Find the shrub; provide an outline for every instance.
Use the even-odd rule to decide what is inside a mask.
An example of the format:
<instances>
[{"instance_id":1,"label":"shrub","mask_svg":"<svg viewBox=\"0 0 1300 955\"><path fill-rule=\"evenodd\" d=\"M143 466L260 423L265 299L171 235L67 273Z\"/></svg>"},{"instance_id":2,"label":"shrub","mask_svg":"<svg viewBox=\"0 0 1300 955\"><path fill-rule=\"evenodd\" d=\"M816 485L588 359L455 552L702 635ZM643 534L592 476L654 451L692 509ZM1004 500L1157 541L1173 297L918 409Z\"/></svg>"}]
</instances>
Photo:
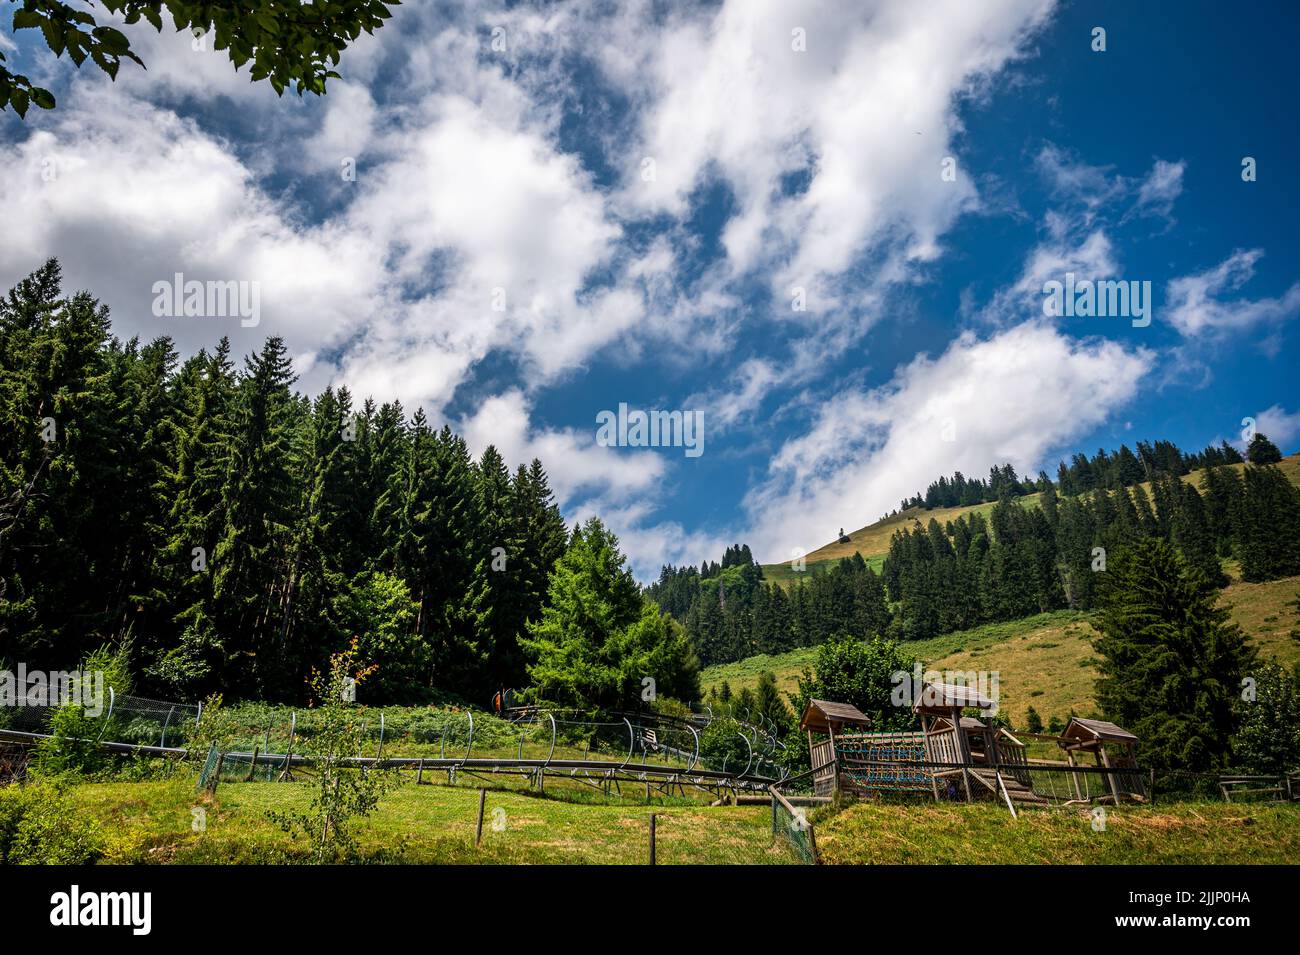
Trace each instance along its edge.
<instances>
[{"instance_id":1,"label":"shrub","mask_svg":"<svg viewBox=\"0 0 1300 955\"><path fill-rule=\"evenodd\" d=\"M70 703L56 709L51 718L51 736L36 747L32 768L38 775L49 776L71 774L81 776L100 775L114 766L114 758L97 743L101 736L106 739L122 738L115 720L106 713L96 717L89 716L80 704ZM128 666L130 643L123 643L115 650L106 645L91 653L79 668L84 673L103 672L105 693L110 686L119 696L130 693L131 681Z\"/></svg>"},{"instance_id":2,"label":"shrub","mask_svg":"<svg viewBox=\"0 0 1300 955\"><path fill-rule=\"evenodd\" d=\"M312 739L307 751L315 757L316 793L307 811L269 811L268 817L290 835L304 834L310 842L314 860L320 863L350 859L356 857L357 845L350 825L353 820L370 815L393 781L392 773L375 767L361 771L344 767L342 762L360 751L363 739L358 707L350 701L354 694L350 690L374 672L375 667L363 668L357 661L358 641L354 638L349 649L331 656L329 673L313 671L312 688L319 700L320 730Z\"/></svg>"},{"instance_id":3,"label":"shrub","mask_svg":"<svg viewBox=\"0 0 1300 955\"><path fill-rule=\"evenodd\" d=\"M751 748L740 735L741 725L732 718L722 718L714 720L700 732L700 757L708 768L717 771L742 772L751 759Z\"/></svg>"},{"instance_id":4,"label":"shrub","mask_svg":"<svg viewBox=\"0 0 1300 955\"><path fill-rule=\"evenodd\" d=\"M87 813L73 806L59 787L46 783L8 786L0 790L0 864L26 864L73 865L94 862L104 855L108 840L98 822Z\"/></svg>"}]
</instances>

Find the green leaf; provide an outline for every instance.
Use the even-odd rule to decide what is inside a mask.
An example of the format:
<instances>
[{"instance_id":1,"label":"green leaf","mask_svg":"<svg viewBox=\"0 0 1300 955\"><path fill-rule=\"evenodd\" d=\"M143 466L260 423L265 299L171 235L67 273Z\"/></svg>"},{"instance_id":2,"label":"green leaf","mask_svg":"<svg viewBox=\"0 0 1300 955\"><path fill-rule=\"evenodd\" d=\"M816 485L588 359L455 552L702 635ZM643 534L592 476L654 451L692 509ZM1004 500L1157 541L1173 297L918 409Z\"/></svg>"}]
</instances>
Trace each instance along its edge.
<instances>
[{"instance_id":1,"label":"green leaf","mask_svg":"<svg viewBox=\"0 0 1300 955\"><path fill-rule=\"evenodd\" d=\"M31 99L40 109L50 110L55 108L56 102L55 98L52 93L46 89L37 87L31 88Z\"/></svg>"},{"instance_id":2,"label":"green leaf","mask_svg":"<svg viewBox=\"0 0 1300 955\"><path fill-rule=\"evenodd\" d=\"M117 56L125 55L130 49L129 41L126 36L114 28L101 25L93 30L93 34L107 52Z\"/></svg>"},{"instance_id":3,"label":"green leaf","mask_svg":"<svg viewBox=\"0 0 1300 955\"><path fill-rule=\"evenodd\" d=\"M21 118L25 118L28 107L28 94L22 89L15 88L12 92L10 98L14 109Z\"/></svg>"},{"instance_id":4,"label":"green leaf","mask_svg":"<svg viewBox=\"0 0 1300 955\"><path fill-rule=\"evenodd\" d=\"M49 49L57 56L61 56L65 48L64 43L64 30L62 26L54 21L47 19L43 19L40 24L41 29Z\"/></svg>"},{"instance_id":5,"label":"green leaf","mask_svg":"<svg viewBox=\"0 0 1300 955\"><path fill-rule=\"evenodd\" d=\"M111 79L115 80L120 64L118 61L110 59L100 49L92 49L91 54L94 61L103 71L109 75Z\"/></svg>"},{"instance_id":6,"label":"green leaf","mask_svg":"<svg viewBox=\"0 0 1300 955\"><path fill-rule=\"evenodd\" d=\"M22 8L14 12L12 27L15 32L20 29L41 27L45 18L35 11Z\"/></svg>"}]
</instances>

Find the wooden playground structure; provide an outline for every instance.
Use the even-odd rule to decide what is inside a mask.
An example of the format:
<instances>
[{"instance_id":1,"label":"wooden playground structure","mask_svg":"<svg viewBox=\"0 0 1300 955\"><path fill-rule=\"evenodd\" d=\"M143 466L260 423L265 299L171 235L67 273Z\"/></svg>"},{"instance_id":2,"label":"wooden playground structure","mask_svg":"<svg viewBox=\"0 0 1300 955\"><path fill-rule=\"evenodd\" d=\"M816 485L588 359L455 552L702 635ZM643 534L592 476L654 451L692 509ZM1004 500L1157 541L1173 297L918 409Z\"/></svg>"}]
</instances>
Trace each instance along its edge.
<instances>
[{"instance_id":1,"label":"wooden playground structure","mask_svg":"<svg viewBox=\"0 0 1300 955\"><path fill-rule=\"evenodd\" d=\"M1024 806L1112 804L1150 800L1147 774L1138 767L1135 752L1137 737L1111 722L1073 717L1060 736L1034 738L1053 741L1066 759L1029 759L1028 745L1006 728L996 726L987 720L997 705L973 688L956 684L925 682L912 707L920 723L920 730L900 732L870 732L870 719L850 704L810 699L799 724L808 737L813 793L824 798L838 791L864 795L913 793L939 799L991 799L1005 804L1013 816ZM1085 764L1090 753L1094 765Z\"/></svg>"}]
</instances>

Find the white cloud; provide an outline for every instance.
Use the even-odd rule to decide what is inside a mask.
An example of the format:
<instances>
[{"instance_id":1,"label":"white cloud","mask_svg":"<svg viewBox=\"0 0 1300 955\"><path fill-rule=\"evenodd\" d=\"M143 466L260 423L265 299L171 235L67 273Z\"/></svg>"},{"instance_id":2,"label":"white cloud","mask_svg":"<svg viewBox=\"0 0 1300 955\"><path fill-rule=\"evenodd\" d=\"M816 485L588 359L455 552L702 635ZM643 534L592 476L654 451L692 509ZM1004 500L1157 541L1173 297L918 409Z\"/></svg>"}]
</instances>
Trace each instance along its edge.
<instances>
[{"instance_id":1,"label":"white cloud","mask_svg":"<svg viewBox=\"0 0 1300 955\"><path fill-rule=\"evenodd\" d=\"M1257 299L1226 298L1225 293L1237 292L1253 277L1256 263L1263 256L1263 249L1235 250L1225 261L1205 271L1173 279L1167 285L1165 313L1170 323L1186 337L1210 337L1244 330L1256 325L1276 324L1289 319L1300 313L1300 283L1292 284L1281 297Z\"/></svg>"},{"instance_id":2,"label":"white cloud","mask_svg":"<svg viewBox=\"0 0 1300 955\"><path fill-rule=\"evenodd\" d=\"M999 290L978 313L978 317L993 324L1006 325L1013 324L1031 316L1043 316L1044 286L1047 281L1065 282L1067 273L1074 273L1076 280L1096 281L1116 276L1119 266L1112 241L1101 228L1080 236L1073 234L1057 213L1049 213L1046 224L1048 236L1031 250L1020 275L1011 286Z\"/></svg>"},{"instance_id":3,"label":"white cloud","mask_svg":"<svg viewBox=\"0 0 1300 955\"><path fill-rule=\"evenodd\" d=\"M1289 413L1279 404L1275 404L1256 415L1256 430L1264 435L1285 451L1300 433L1300 410Z\"/></svg>"},{"instance_id":4,"label":"white cloud","mask_svg":"<svg viewBox=\"0 0 1300 955\"><path fill-rule=\"evenodd\" d=\"M342 182L341 165L344 159L358 160L369 145L376 121L376 108L369 90L363 85L336 80L330 87L325 102L325 117L318 131L303 143L301 156L315 167L332 170Z\"/></svg>"},{"instance_id":5,"label":"white cloud","mask_svg":"<svg viewBox=\"0 0 1300 955\"><path fill-rule=\"evenodd\" d=\"M1080 221L1078 229L1090 229L1095 218L1107 205L1127 203L1129 207L1125 215L1155 215L1169 217L1174 203L1181 194L1186 164L1157 158L1144 178L1127 177L1116 173L1113 166L1091 165L1067 150L1050 143L1043 147L1035 158L1035 165L1056 198L1064 203Z\"/></svg>"},{"instance_id":6,"label":"white cloud","mask_svg":"<svg viewBox=\"0 0 1300 955\"><path fill-rule=\"evenodd\" d=\"M964 308L983 321L1004 325L1042 314L1045 282L1065 282L1067 273L1074 273L1077 282L1121 278L1119 257L1108 229L1110 221L1123 222L1136 215L1170 216L1175 201L1181 193L1185 163L1157 159L1144 179L1120 176L1110 167L1089 164L1050 143L1035 156L1035 165L1057 203L1043 218L1040 241L1030 250L1020 276L1008 287L998 290L982 308Z\"/></svg>"},{"instance_id":7,"label":"white cloud","mask_svg":"<svg viewBox=\"0 0 1300 955\"><path fill-rule=\"evenodd\" d=\"M1152 366L1153 356L1145 350L1127 350L1113 341L1070 339L1045 323L1029 322L981 340L968 331L936 358L922 355L899 369L890 384L868 391L848 393L823 405L808 432L787 441L771 462L768 479L746 499L754 522L746 536L763 560L786 560L796 546L809 551L825 542L839 527L856 528L874 521L940 475L959 470L971 476L983 476L992 462L1010 461L1020 472L1032 472L1048 463L1045 456L1091 430L1136 397L1138 383ZM955 440L943 440L948 425Z\"/></svg>"},{"instance_id":8,"label":"white cloud","mask_svg":"<svg viewBox=\"0 0 1300 955\"><path fill-rule=\"evenodd\" d=\"M1148 176L1139 186L1137 206L1158 210L1167 215L1171 211L1173 202L1181 195L1183 187L1183 176L1187 165L1183 162L1171 162L1163 160L1157 160Z\"/></svg>"},{"instance_id":9,"label":"white cloud","mask_svg":"<svg viewBox=\"0 0 1300 955\"><path fill-rule=\"evenodd\" d=\"M936 256L938 238L975 198L974 186L963 171L953 183L940 180L941 160L954 153L953 136L960 130L952 102L1017 55L1028 34L1053 9L1050 0L1012 0L972 5L961 0L922 6L775 0L732 0L709 18L669 22L651 52L633 58L642 68L623 79L631 86L643 86L647 69L656 92L642 120L640 142L623 148L624 200L637 209L684 214L688 195L707 175L720 174L736 195L738 209L722 236L730 262L738 273L773 261L780 267L773 284L781 290L794 281L811 289L848 268L863 253L885 242L902 258L928 260ZM810 176L805 192L783 196L782 178L802 171ZM642 181L641 157L655 160L655 180ZM791 49L794 30L806 33L806 53Z\"/></svg>"},{"instance_id":10,"label":"white cloud","mask_svg":"<svg viewBox=\"0 0 1300 955\"><path fill-rule=\"evenodd\" d=\"M473 413L460 421L457 429L477 458L488 445L494 445L510 465L529 462L534 457L542 459L557 499L563 505L576 504L579 496L618 502L639 496L664 477L665 469L664 457L656 451L602 447L595 443L596 422L594 412L589 432L570 429L535 429L531 422L531 408L523 392L516 389L484 400Z\"/></svg>"},{"instance_id":11,"label":"white cloud","mask_svg":"<svg viewBox=\"0 0 1300 955\"><path fill-rule=\"evenodd\" d=\"M221 334L229 334L238 349L255 347L268 335L283 335L299 353L339 336L358 315L383 306L382 251L362 236L328 223L306 228L296 223L291 213L260 189L254 176L223 143L172 112L133 100L127 105L107 87L86 85L79 90L76 106L62 108L23 142L0 148L5 163L14 173L0 180L0 204L12 221L24 222L24 242L0 246L0 273L15 278L37 267L46 256L60 256L69 288L88 288L113 308L115 329L119 335L171 335L185 353L213 344ZM188 279L256 281L261 285L261 325L241 329L238 318L160 319L150 313L153 282L172 279L177 271Z\"/></svg>"},{"instance_id":12,"label":"white cloud","mask_svg":"<svg viewBox=\"0 0 1300 955\"><path fill-rule=\"evenodd\" d=\"M1126 187L1125 181L1114 174L1113 167L1092 165L1050 142L1042 148L1035 158L1035 165L1055 197L1073 207L1084 210L1085 228L1096 209L1124 194Z\"/></svg>"}]
</instances>

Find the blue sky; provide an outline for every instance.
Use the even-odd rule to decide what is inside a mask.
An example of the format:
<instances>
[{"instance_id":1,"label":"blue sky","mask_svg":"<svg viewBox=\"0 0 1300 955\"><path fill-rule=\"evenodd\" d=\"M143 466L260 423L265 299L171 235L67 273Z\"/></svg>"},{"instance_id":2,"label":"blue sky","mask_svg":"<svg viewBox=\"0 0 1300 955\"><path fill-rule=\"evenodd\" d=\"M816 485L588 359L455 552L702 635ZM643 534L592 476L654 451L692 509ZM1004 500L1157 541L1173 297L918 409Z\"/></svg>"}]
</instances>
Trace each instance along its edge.
<instances>
[{"instance_id":1,"label":"blue sky","mask_svg":"<svg viewBox=\"0 0 1300 955\"><path fill-rule=\"evenodd\" d=\"M6 285L58 254L72 285L94 289L112 308L118 334L169 335L188 353L228 335L246 352L272 333L287 339L307 392L334 383L425 411L464 433L476 451L495 442L511 462L542 457L571 520L598 513L615 528L643 579L664 563L718 559L727 542L748 541L762 561L782 560L877 518L942 473L984 474L996 462L1052 473L1061 454L1165 437L1188 449L1239 436L1247 416L1289 452L1299 445L1297 211L1295 92L1300 16L1293 4L1061 2L824 3L735 0L726 3L404 4L381 32L352 48L326 98L276 97L191 36L130 31L149 72L125 66L117 83L52 58L23 34L0 33L9 58L57 93L56 112L0 119L5 220L22 240L0 248L0 280ZM151 286L179 272L189 278L259 282L259 324L242 329L237 318L156 318ZM599 447L595 415L619 407L702 412L706 451ZM1045 317L1043 283L1077 278L1151 283L1150 326L1121 317ZM1242 181L1243 157L1255 159L1257 180Z\"/></svg>"}]
</instances>

